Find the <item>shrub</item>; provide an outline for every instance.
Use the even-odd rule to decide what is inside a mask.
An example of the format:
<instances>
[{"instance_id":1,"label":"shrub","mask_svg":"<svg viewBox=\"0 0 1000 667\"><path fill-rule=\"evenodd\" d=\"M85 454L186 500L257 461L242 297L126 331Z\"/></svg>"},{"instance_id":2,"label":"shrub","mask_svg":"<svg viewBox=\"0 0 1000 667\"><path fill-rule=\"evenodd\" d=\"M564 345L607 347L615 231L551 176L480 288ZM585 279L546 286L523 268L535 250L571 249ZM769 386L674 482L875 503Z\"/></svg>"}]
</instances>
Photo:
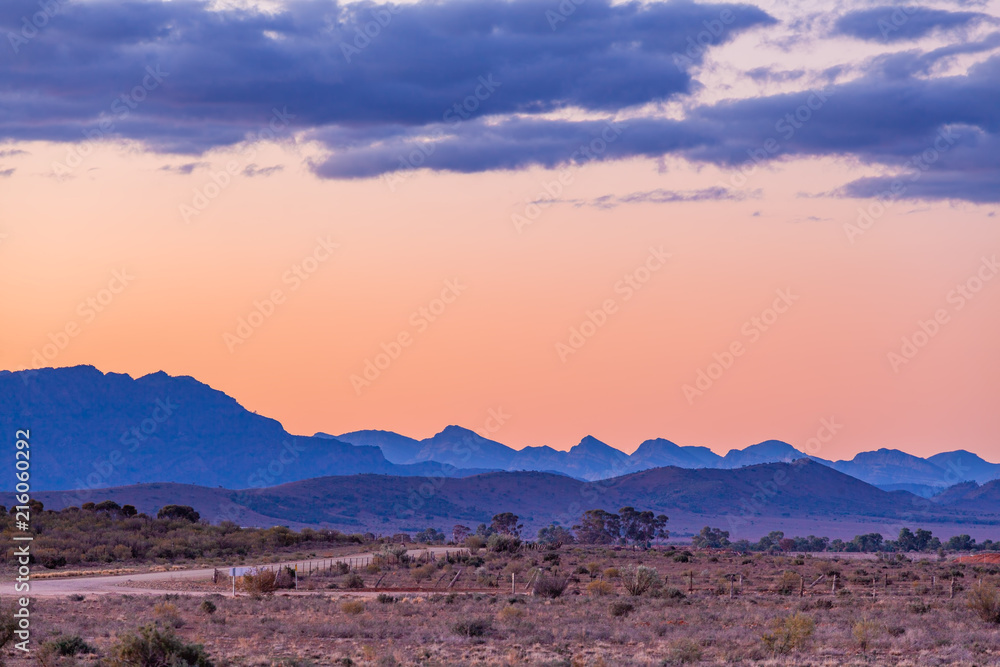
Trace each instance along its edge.
<instances>
[{"instance_id":1,"label":"shrub","mask_svg":"<svg viewBox=\"0 0 1000 667\"><path fill-rule=\"evenodd\" d=\"M684 599L686 596L681 590L673 587L668 587L662 592L662 597L669 599L676 600Z\"/></svg>"},{"instance_id":2,"label":"shrub","mask_svg":"<svg viewBox=\"0 0 1000 667\"><path fill-rule=\"evenodd\" d=\"M539 575L534 582L533 591L536 596L553 599L558 597L563 594L568 585L568 581L567 577Z\"/></svg>"},{"instance_id":3,"label":"shrub","mask_svg":"<svg viewBox=\"0 0 1000 667\"><path fill-rule=\"evenodd\" d=\"M856 622L852 628L852 635L862 652L867 652L868 648L878 637L881 633L882 627L875 621L867 618Z\"/></svg>"},{"instance_id":4,"label":"shrub","mask_svg":"<svg viewBox=\"0 0 1000 667\"><path fill-rule=\"evenodd\" d=\"M255 569L243 575L241 583L241 588L252 597L258 599L264 596L273 594L277 587L277 575L274 571L265 569Z\"/></svg>"},{"instance_id":5,"label":"shrub","mask_svg":"<svg viewBox=\"0 0 1000 667\"><path fill-rule=\"evenodd\" d=\"M200 605L200 610L207 615L213 614L217 609L216 605L210 600L204 599Z\"/></svg>"},{"instance_id":6,"label":"shrub","mask_svg":"<svg viewBox=\"0 0 1000 667\"><path fill-rule=\"evenodd\" d=\"M470 638L475 637L481 637L487 635L492 629L492 621L483 617L478 619L468 619L457 622L452 627L452 631L456 634Z\"/></svg>"},{"instance_id":7,"label":"shrub","mask_svg":"<svg viewBox=\"0 0 1000 667\"><path fill-rule=\"evenodd\" d=\"M782 595L789 595L798 590L801 584L801 577L795 572L786 570L782 574L778 582L777 588L777 592Z\"/></svg>"},{"instance_id":8,"label":"shrub","mask_svg":"<svg viewBox=\"0 0 1000 667\"><path fill-rule=\"evenodd\" d=\"M411 574L414 580L419 582L430 579L435 574L437 569L435 565L431 563L427 563L427 564L417 567L411 570Z\"/></svg>"},{"instance_id":9,"label":"shrub","mask_svg":"<svg viewBox=\"0 0 1000 667\"><path fill-rule=\"evenodd\" d=\"M154 607L154 616L158 619L165 625L176 628L182 627L184 622L176 605L170 602L157 603Z\"/></svg>"},{"instance_id":10,"label":"shrub","mask_svg":"<svg viewBox=\"0 0 1000 667\"><path fill-rule=\"evenodd\" d=\"M479 535L471 535L465 539L464 546L469 549L472 554L475 554L486 545L486 541Z\"/></svg>"},{"instance_id":11,"label":"shrub","mask_svg":"<svg viewBox=\"0 0 1000 667\"><path fill-rule=\"evenodd\" d=\"M361 589L365 587L364 582L361 576L355 573L352 573L346 577L343 583L343 587L346 589Z\"/></svg>"},{"instance_id":12,"label":"shrub","mask_svg":"<svg viewBox=\"0 0 1000 667\"><path fill-rule=\"evenodd\" d=\"M699 662L702 658L702 649L698 643L690 639L684 639L676 640L672 645L670 653L671 662L685 664Z\"/></svg>"},{"instance_id":13,"label":"shrub","mask_svg":"<svg viewBox=\"0 0 1000 667\"><path fill-rule=\"evenodd\" d=\"M13 639L18 628L18 622L14 615L14 610L5 606L0 607L0 650Z\"/></svg>"},{"instance_id":14,"label":"shrub","mask_svg":"<svg viewBox=\"0 0 1000 667\"><path fill-rule=\"evenodd\" d=\"M1000 625L1000 593L995 586L986 583L973 586L969 591L967 598L967 605L974 612L985 622L995 625Z\"/></svg>"},{"instance_id":15,"label":"shrub","mask_svg":"<svg viewBox=\"0 0 1000 667\"><path fill-rule=\"evenodd\" d=\"M634 610L634 606L630 602L618 600L611 603L609 607L609 613L614 617L625 617Z\"/></svg>"},{"instance_id":16,"label":"shrub","mask_svg":"<svg viewBox=\"0 0 1000 667\"><path fill-rule=\"evenodd\" d=\"M141 627L136 633L129 633L121 637L116 645L111 650L110 667L213 667L213 663L200 644L187 644L175 636L171 630L167 629L162 632L153 625Z\"/></svg>"},{"instance_id":17,"label":"shrub","mask_svg":"<svg viewBox=\"0 0 1000 667\"><path fill-rule=\"evenodd\" d=\"M346 614L353 615L357 615L363 613L365 610L365 603L359 600L344 601L340 606L341 611Z\"/></svg>"},{"instance_id":18,"label":"shrub","mask_svg":"<svg viewBox=\"0 0 1000 667\"><path fill-rule=\"evenodd\" d=\"M379 593L376 598L376 602L383 604L389 604L394 603L398 600L391 595L384 593Z\"/></svg>"},{"instance_id":19,"label":"shrub","mask_svg":"<svg viewBox=\"0 0 1000 667\"><path fill-rule=\"evenodd\" d=\"M764 635L762 639L766 647L775 654L786 654L802 648L815 631L815 623L812 618L800 613L796 613L789 616L775 619L773 623L773 631Z\"/></svg>"},{"instance_id":20,"label":"shrub","mask_svg":"<svg viewBox=\"0 0 1000 667\"><path fill-rule=\"evenodd\" d=\"M501 533L495 533L488 538L487 543L487 547L489 551L497 553L514 553L520 550L522 543L519 537L514 535Z\"/></svg>"},{"instance_id":21,"label":"shrub","mask_svg":"<svg viewBox=\"0 0 1000 667\"><path fill-rule=\"evenodd\" d=\"M498 619L502 622L508 623L508 624L517 622L525 616L525 610L520 606L510 605L501 609L498 613Z\"/></svg>"},{"instance_id":22,"label":"shrub","mask_svg":"<svg viewBox=\"0 0 1000 667\"><path fill-rule=\"evenodd\" d=\"M597 581L593 581L588 584L586 588L588 594L592 596L602 596L614 594L614 586L607 581Z\"/></svg>"},{"instance_id":23,"label":"shrub","mask_svg":"<svg viewBox=\"0 0 1000 667\"><path fill-rule=\"evenodd\" d=\"M74 635L72 636L60 636L43 644L45 648L60 656L75 656L79 654L91 654L96 653L95 649L89 645L79 636Z\"/></svg>"},{"instance_id":24,"label":"shrub","mask_svg":"<svg viewBox=\"0 0 1000 667\"><path fill-rule=\"evenodd\" d=\"M610 567L604 570L603 574L605 578L612 579L619 578L620 572L618 568Z\"/></svg>"},{"instance_id":25,"label":"shrub","mask_svg":"<svg viewBox=\"0 0 1000 667\"><path fill-rule=\"evenodd\" d=\"M662 581L657 571L653 568L640 565L636 567L628 567L622 570L621 576L624 589L632 596L640 596L655 588L662 586Z\"/></svg>"}]
</instances>

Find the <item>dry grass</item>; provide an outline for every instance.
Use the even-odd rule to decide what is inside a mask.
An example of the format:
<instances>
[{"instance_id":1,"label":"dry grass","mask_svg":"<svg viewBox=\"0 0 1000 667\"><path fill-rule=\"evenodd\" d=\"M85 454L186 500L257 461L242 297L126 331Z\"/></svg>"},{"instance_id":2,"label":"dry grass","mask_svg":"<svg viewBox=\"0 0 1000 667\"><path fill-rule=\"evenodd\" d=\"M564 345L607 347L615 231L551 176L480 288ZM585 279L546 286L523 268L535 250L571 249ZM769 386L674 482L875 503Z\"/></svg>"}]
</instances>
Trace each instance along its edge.
<instances>
[{"instance_id":1,"label":"dry grass","mask_svg":"<svg viewBox=\"0 0 1000 667\"><path fill-rule=\"evenodd\" d=\"M118 637L151 623L172 627L185 642L202 644L218 665L257 667L284 665L464 665L596 667L600 665L627 667L674 664L846 665L980 665L1000 663L1000 635L976 610L980 577L988 588L1000 582L1000 572L990 566L936 562L845 560L695 552L686 562L675 561L670 553L566 546L557 559L544 560L545 552L486 554L480 568L508 583L512 571L520 584L517 596L510 595L509 583L492 593L449 592L447 575L436 592L395 593L378 604L373 585L379 577L413 586L410 568L403 567L365 576L366 589L326 588L327 578L317 577L312 593L296 595L281 591L265 598L210 596L216 612L204 613L201 596L104 596L75 601L65 599L39 600L33 611L33 636L38 642L76 635L106 658ZM628 575L641 566L654 569L664 583L638 596L628 595L621 577L608 578L608 568ZM556 599L522 594L532 570L548 577L568 577L567 589ZM798 582L787 595L779 591L788 571L807 582L803 597ZM438 563L438 573L453 572L463 565ZM727 584L731 576L736 582L732 599ZM953 575L957 583L954 598L949 597ZM837 574L837 593L832 592L832 575ZM335 584L347 575L330 575Z\"/></svg>"}]
</instances>

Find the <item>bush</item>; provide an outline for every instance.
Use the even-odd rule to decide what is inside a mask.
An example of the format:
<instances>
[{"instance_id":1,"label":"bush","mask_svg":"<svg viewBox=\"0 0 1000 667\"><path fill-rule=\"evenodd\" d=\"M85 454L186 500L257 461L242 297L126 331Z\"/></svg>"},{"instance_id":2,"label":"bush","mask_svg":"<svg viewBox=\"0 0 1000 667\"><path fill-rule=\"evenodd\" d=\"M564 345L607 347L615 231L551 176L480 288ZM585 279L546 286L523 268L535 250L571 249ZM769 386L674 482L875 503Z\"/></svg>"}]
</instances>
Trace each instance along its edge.
<instances>
[{"instance_id":1,"label":"bush","mask_svg":"<svg viewBox=\"0 0 1000 667\"><path fill-rule=\"evenodd\" d=\"M986 583L973 586L969 591L967 598L967 606L981 618L985 622L995 625L1000 625L1000 593L995 586Z\"/></svg>"},{"instance_id":2,"label":"bush","mask_svg":"<svg viewBox=\"0 0 1000 667\"><path fill-rule=\"evenodd\" d=\"M210 600L206 599L202 601L199 608L202 612L208 615L213 614L217 609L216 605Z\"/></svg>"},{"instance_id":3,"label":"bush","mask_svg":"<svg viewBox=\"0 0 1000 667\"><path fill-rule=\"evenodd\" d=\"M361 576L355 573L352 573L346 577L343 583L343 587L346 589L361 589L366 587Z\"/></svg>"},{"instance_id":4,"label":"bush","mask_svg":"<svg viewBox=\"0 0 1000 667\"><path fill-rule=\"evenodd\" d=\"M798 591L801 584L801 577L795 572L786 570L782 574L778 582L777 588L777 592L782 595L791 595L793 592Z\"/></svg>"},{"instance_id":5,"label":"bush","mask_svg":"<svg viewBox=\"0 0 1000 667\"><path fill-rule=\"evenodd\" d=\"M5 606L0 608L0 650L13 639L18 628L18 622L14 615L14 610Z\"/></svg>"},{"instance_id":6,"label":"bush","mask_svg":"<svg viewBox=\"0 0 1000 667\"><path fill-rule=\"evenodd\" d=\"M636 567L628 567L622 570L621 576L624 589L632 596L640 596L655 588L662 586L662 581L657 571L653 568L640 565Z\"/></svg>"},{"instance_id":7,"label":"bush","mask_svg":"<svg viewBox=\"0 0 1000 667\"><path fill-rule=\"evenodd\" d=\"M634 610L634 606L628 602L619 600L611 603L609 607L609 613L614 617L625 617Z\"/></svg>"},{"instance_id":8,"label":"bush","mask_svg":"<svg viewBox=\"0 0 1000 667\"><path fill-rule=\"evenodd\" d=\"M553 599L558 597L563 594L568 585L568 581L567 577L539 575L536 579L533 587L533 591L536 596Z\"/></svg>"},{"instance_id":9,"label":"bush","mask_svg":"<svg viewBox=\"0 0 1000 667\"><path fill-rule=\"evenodd\" d=\"M176 605L170 602L157 603L154 607L154 616L165 625L170 627L179 628L183 626L184 622Z\"/></svg>"},{"instance_id":10,"label":"bush","mask_svg":"<svg viewBox=\"0 0 1000 667\"><path fill-rule=\"evenodd\" d=\"M452 626L452 631L456 634L470 638L475 637L481 637L487 635L492 629L492 623L490 619L481 618L479 619L469 619L460 621Z\"/></svg>"},{"instance_id":11,"label":"bush","mask_svg":"<svg viewBox=\"0 0 1000 667\"><path fill-rule=\"evenodd\" d=\"M430 579L436 573L437 569L435 565L431 563L427 563L427 564L411 569L411 575L415 581L420 582Z\"/></svg>"},{"instance_id":12,"label":"bush","mask_svg":"<svg viewBox=\"0 0 1000 667\"><path fill-rule=\"evenodd\" d=\"M343 613L351 615L357 615L363 613L365 610L365 603L359 600L349 600L351 601L346 601L341 604L340 608Z\"/></svg>"},{"instance_id":13,"label":"bush","mask_svg":"<svg viewBox=\"0 0 1000 667\"><path fill-rule=\"evenodd\" d=\"M381 604L389 604L394 603L398 600L391 595L384 593L379 593L376 598L376 601Z\"/></svg>"},{"instance_id":14,"label":"bush","mask_svg":"<svg viewBox=\"0 0 1000 667\"><path fill-rule=\"evenodd\" d=\"M110 667L213 667L213 664L201 645L185 643L174 635L170 629L161 631L153 625L141 627L137 633L125 634L111 650Z\"/></svg>"},{"instance_id":15,"label":"bush","mask_svg":"<svg viewBox=\"0 0 1000 667\"><path fill-rule=\"evenodd\" d=\"M811 617L798 613L775 619L772 632L764 635L762 639L766 647L775 654L786 654L802 648L815 631L815 623Z\"/></svg>"},{"instance_id":16,"label":"bush","mask_svg":"<svg viewBox=\"0 0 1000 667\"><path fill-rule=\"evenodd\" d=\"M702 657L702 649L698 643L690 639L679 639L673 643L670 653L671 662L683 664L694 663L701 661Z\"/></svg>"},{"instance_id":17,"label":"bush","mask_svg":"<svg viewBox=\"0 0 1000 667\"><path fill-rule=\"evenodd\" d=\"M498 613L498 619L502 622L512 624L522 619L526 614L522 606L510 605L501 609Z\"/></svg>"},{"instance_id":18,"label":"bush","mask_svg":"<svg viewBox=\"0 0 1000 667\"><path fill-rule=\"evenodd\" d=\"M89 645L79 636L74 635L72 636L61 636L54 639L43 644L44 648L60 656L75 656L79 654L92 654L97 653L95 649Z\"/></svg>"},{"instance_id":19,"label":"bush","mask_svg":"<svg viewBox=\"0 0 1000 667\"><path fill-rule=\"evenodd\" d=\"M867 618L856 622L852 628L852 634L855 640L862 652L867 652L868 648L878 637L881 633L882 627L875 621Z\"/></svg>"},{"instance_id":20,"label":"bush","mask_svg":"<svg viewBox=\"0 0 1000 667\"><path fill-rule=\"evenodd\" d=\"M274 571L265 569L255 569L243 575L241 582L241 588L251 596L257 599L267 595L271 595L277 588L277 575Z\"/></svg>"},{"instance_id":21,"label":"bush","mask_svg":"<svg viewBox=\"0 0 1000 667\"><path fill-rule=\"evenodd\" d=\"M592 581L586 586L587 593L592 596L602 596L614 594L614 586L608 582L604 581Z\"/></svg>"},{"instance_id":22,"label":"bush","mask_svg":"<svg viewBox=\"0 0 1000 667\"><path fill-rule=\"evenodd\" d=\"M520 539L514 535L499 533L495 533L488 538L487 543L488 550L495 553L515 553L520 550L522 543Z\"/></svg>"}]
</instances>

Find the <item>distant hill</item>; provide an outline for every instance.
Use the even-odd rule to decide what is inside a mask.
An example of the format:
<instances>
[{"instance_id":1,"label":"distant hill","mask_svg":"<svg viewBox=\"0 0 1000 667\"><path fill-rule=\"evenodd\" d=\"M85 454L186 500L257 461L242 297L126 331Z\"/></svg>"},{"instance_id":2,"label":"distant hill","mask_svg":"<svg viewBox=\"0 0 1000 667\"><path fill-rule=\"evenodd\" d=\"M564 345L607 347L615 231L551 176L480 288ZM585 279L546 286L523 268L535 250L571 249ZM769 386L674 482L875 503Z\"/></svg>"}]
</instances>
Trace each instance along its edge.
<instances>
[{"instance_id":1,"label":"distant hill","mask_svg":"<svg viewBox=\"0 0 1000 667\"><path fill-rule=\"evenodd\" d=\"M963 450L939 453L926 459L944 471L945 476L952 483L971 480L981 484L1000 478L1000 464L987 462L976 454Z\"/></svg>"},{"instance_id":2,"label":"distant hill","mask_svg":"<svg viewBox=\"0 0 1000 667\"><path fill-rule=\"evenodd\" d=\"M236 400L190 377L171 377L162 371L136 379L124 374L104 373L90 366L0 373L0 426L5 434L30 426L32 438L32 484L34 489L84 489L152 482L173 482L235 489L268 486L328 474L380 473L399 475L463 474L435 461L403 466L388 462L378 447L359 447L334 439L293 436L284 430L279 422L246 410ZM13 489L14 476L4 476L0 489Z\"/></svg>"},{"instance_id":3,"label":"distant hill","mask_svg":"<svg viewBox=\"0 0 1000 667\"><path fill-rule=\"evenodd\" d=\"M585 482L562 475L534 472L497 472L462 478L425 478L365 474L308 479L268 488L240 491L160 484L134 486L95 492L93 500L109 498L150 513L171 502L189 503L210 520L229 518L243 525L327 526L351 532L370 531L379 534L420 530L430 525L446 531L459 522L474 528L502 510L519 514L529 536L552 521L571 526L586 509L601 508L614 511L628 505L669 515L673 532L696 531L703 525L719 526L741 536L765 534L771 530L803 530L799 532L850 537L859 532L897 533L901 524L951 531L995 530L996 516L987 520L953 507L921 506L910 493L884 491L810 460L792 463L771 463L736 469L685 469L673 467L652 469L609 480ZM54 510L75 502L74 492L42 492L37 497Z\"/></svg>"}]
</instances>

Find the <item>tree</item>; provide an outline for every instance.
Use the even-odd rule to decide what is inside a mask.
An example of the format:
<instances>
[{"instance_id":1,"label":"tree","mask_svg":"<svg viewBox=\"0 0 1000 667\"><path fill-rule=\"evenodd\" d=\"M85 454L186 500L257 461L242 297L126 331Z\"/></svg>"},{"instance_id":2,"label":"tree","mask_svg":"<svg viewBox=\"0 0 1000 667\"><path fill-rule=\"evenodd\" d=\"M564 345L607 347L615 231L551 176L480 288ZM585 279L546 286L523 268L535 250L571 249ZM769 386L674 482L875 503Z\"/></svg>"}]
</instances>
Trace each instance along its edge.
<instances>
[{"instance_id":1,"label":"tree","mask_svg":"<svg viewBox=\"0 0 1000 667\"><path fill-rule=\"evenodd\" d=\"M105 512L111 514L118 513L123 508L117 503L110 500L105 500L95 505L94 510L100 512Z\"/></svg>"},{"instance_id":2,"label":"tree","mask_svg":"<svg viewBox=\"0 0 1000 667\"><path fill-rule=\"evenodd\" d=\"M867 533L869 534L857 535L852 541L857 551L866 552L873 552L881 550L884 539L882 535L878 533Z\"/></svg>"},{"instance_id":3,"label":"tree","mask_svg":"<svg viewBox=\"0 0 1000 667\"><path fill-rule=\"evenodd\" d=\"M491 526L493 532L516 537L520 537L521 532L523 525L519 523L519 517L511 512L504 512L493 516Z\"/></svg>"},{"instance_id":4,"label":"tree","mask_svg":"<svg viewBox=\"0 0 1000 667\"><path fill-rule=\"evenodd\" d=\"M976 541L966 534L951 537L945 545L945 548L956 551L970 551L974 549Z\"/></svg>"},{"instance_id":5,"label":"tree","mask_svg":"<svg viewBox=\"0 0 1000 667\"><path fill-rule=\"evenodd\" d=\"M571 531L557 524L552 524L539 530L537 535L537 539L539 543L549 546L560 546L574 543L575 539Z\"/></svg>"},{"instance_id":6,"label":"tree","mask_svg":"<svg viewBox=\"0 0 1000 667\"><path fill-rule=\"evenodd\" d=\"M422 543L443 543L445 540L445 535L443 532L439 531L432 527L429 527L424 530L417 533L414 537L414 541Z\"/></svg>"},{"instance_id":7,"label":"tree","mask_svg":"<svg viewBox=\"0 0 1000 667\"><path fill-rule=\"evenodd\" d=\"M619 510L620 535L624 542L643 547L648 548L654 539L661 538L666 538L669 534L665 527L668 519L666 515L655 516L652 511L640 512L629 506Z\"/></svg>"},{"instance_id":8,"label":"tree","mask_svg":"<svg viewBox=\"0 0 1000 667\"><path fill-rule=\"evenodd\" d=\"M178 519L187 520L193 523L197 523L200 519L200 514L190 506L176 505L167 505L160 509L157 515L158 519Z\"/></svg>"},{"instance_id":9,"label":"tree","mask_svg":"<svg viewBox=\"0 0 1000 667\"><path fill-rule=\"evenodd\" d=\"M712 528L705 525L698 535L693 536L692 541L692 545L697 548L711 548L716 549L730 547L729 537L730 533L717 528Z\"/></svg>"},{"instance_id":10,"label":"tree","mask_svg":"<svg viewBox=\"0 0 1000 667\"><path fill-rule=\"evenodd\" d=\"M464 543L465 539L471 534L471 530L468 526L457 524L453 526L452 535L453 540L456 544L460 544Z\"/></svg>"},{"instance_id":11,"label":"tree","mask_svg":"<svg viewBox=\"0 0 1000 667\"><path fill-rule=\"evenodd\" d=\"M593 509L584 512L578 525L572 526L578 541L583 544L610 544L619 542L621 531L621 521L619 516L600 509Z\"/></svg>"},{"instance_id":12,"label":"tree","mask_svg":"<svg viewBox=\"0 0 1000 667\"><path fill-rule=\"evenodd\" d=\"M136 516L138 513L136 508L133 505L127 504L121 507L121 515L127 518Z\"/></svg>"}]
</instances>

